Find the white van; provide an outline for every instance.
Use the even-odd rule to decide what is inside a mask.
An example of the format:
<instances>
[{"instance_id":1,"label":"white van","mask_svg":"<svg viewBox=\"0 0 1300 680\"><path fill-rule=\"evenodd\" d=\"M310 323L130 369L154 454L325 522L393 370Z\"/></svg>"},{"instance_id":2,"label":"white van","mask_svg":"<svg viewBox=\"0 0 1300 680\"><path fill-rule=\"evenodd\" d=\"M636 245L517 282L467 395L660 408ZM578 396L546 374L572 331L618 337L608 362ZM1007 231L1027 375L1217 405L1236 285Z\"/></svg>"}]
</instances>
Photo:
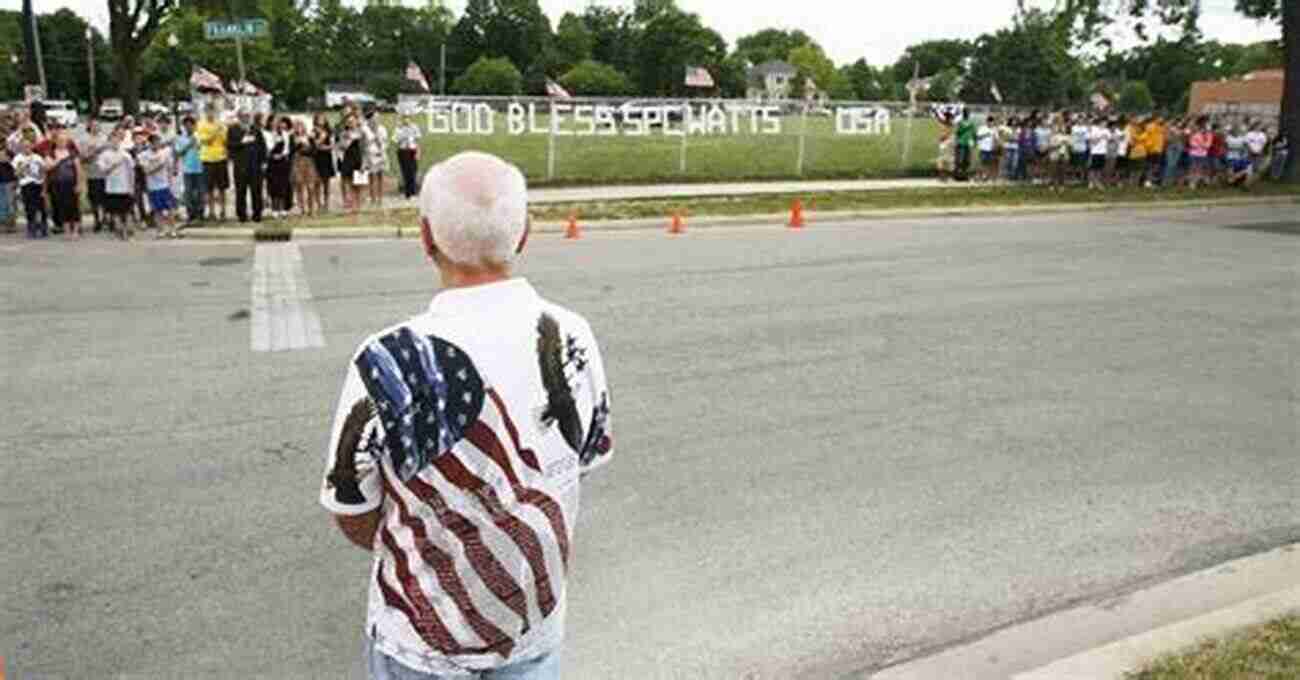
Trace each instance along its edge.
<instances>
[{"instance_id":1,"label":"white van","mask_svg":"<svg viewBox=\"0 0 1300 680\"><path fill-rule=\"evenodd\" d=\"M57 121L65 127L70 128L75 127L79 122L79 118L75 108L71 101L64 100L48 100L43 102L46 108L46 114L47 120L51 122Z\"/></svg>"},{"instance_id":2,"label":"white van","mask_svg":"<svg viewBox=\"0 0 1300 680\"><path fill-rule=\"evenodd\" d=\"M124 107L121 99L107 99L101 104L98 117L102 120L107 121L114 122L122 119L124 115Z\"/></svg>"}]
</instances>

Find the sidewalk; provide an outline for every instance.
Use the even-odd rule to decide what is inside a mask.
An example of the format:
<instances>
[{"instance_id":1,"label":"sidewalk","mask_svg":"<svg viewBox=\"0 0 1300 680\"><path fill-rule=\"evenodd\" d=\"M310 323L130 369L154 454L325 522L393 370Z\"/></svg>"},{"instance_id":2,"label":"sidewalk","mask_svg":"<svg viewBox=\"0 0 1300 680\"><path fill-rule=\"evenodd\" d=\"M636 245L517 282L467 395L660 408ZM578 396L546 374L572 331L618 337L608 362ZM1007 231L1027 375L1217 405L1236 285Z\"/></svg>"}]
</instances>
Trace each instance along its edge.
<instances>
[{"instance_id":1,"label":"sidewalk","mask_svg":"<svg viewBox=\"0 0 1300 680\"><path fill-rule=\"evenodd\" d=\"M1002 629L973 642L866 675L869 680L926 680L934 678L961 678L965 680L1117 680L1154 658L1184 650L1204 638L1217 637L1300 610L1300 543L1223 564L1130 593L1122 593Z\"/></svg>"}]
</instances>

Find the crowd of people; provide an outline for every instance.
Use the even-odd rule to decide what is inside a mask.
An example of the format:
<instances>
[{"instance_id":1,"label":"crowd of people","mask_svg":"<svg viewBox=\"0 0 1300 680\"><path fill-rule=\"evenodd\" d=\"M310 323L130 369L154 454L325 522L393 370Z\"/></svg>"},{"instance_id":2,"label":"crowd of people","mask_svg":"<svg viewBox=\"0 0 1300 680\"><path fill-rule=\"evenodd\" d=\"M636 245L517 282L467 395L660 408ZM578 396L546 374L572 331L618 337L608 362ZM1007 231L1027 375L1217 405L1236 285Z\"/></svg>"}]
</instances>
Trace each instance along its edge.
<instances>
[{"instance_id":1,"label":"crowd of people","mask_svg":"<svg viewBox=\"0 0 1300 680\"><path fill-rule=\"evenodd\" d=\"M420 130L410 116L403 116L391 135L374 110L347 105L333 125L323 113L310 119L238 111L226 115L215 105L198 117L184 116L176 130L171 116L135 119L129 115L110 128L91 118L83 129L71 130L30 111L17 111L0 117L0 228L15 232L20 212L25 218L29 238L46 238L53 232L75 240L83 236L83 208L88 208L94 230L130 240L140 230L153 230L157 238L175 238L185 226L228 221L231 202L238 222L321 215L333 209L331 198L337 183L340 210L357 214L365 203L382 208L391 148L396 145L402 195L410 201L417 193Z\"/></svg>"},{"instance_id":2,"label":"crowd of people","mask_svg":"<svg viewBox=\"0 0 1300 680\"><path fill-rule=\"evenodd\" d=\"M1244 188L1265 177L1280 181L1290 153L1287 135L1256 120L1220 120L1208 115L1167 119L1159 115L1125 117L1063 112L1000 117L990 115L977 123L968 110L955 115L936 116L942 126L936 166L941 178L960 181L1025 183L1049 186L1058 191L1071 184L1098 190L1121 186L1168 187L1238 186Z\"/></svg>"}]
</instances>

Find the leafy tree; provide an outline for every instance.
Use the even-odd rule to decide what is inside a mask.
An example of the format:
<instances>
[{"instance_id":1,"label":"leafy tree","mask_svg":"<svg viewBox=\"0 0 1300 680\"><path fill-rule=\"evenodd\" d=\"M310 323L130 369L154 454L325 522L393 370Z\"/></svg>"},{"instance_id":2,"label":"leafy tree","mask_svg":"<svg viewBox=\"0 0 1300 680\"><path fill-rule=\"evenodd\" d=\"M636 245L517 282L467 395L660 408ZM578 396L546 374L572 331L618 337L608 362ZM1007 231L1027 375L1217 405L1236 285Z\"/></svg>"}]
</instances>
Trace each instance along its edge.
<instances>
[{"instance_id":1,"label":"leafy tree","mask_svg":"<svg viewBox=\"0 0 1300 680\"><path fill-rule=\"evenodd\" d=\"M791 96L796 98L804 96L804 88L807 80L811 80L819 90L828 90L836 71L833 63L816 44L809 43L795 48L788 54L787 61L796 68L798 72L791 89Z\"/></svg>"},{"instance_id":2,"label":"leafy tree","mask_svg":"<svg viewBox=\"0 0 1300 680\"><path fill-rule=\"evenodd\" d=\"M718 68L715 79L722 96L730 98L740 98L746 96L748 85L748 73L749 65L745 58L736 52L725 58Z\"/></svg>"},{"instance_id":3,"label":"leafy tree","mask_svg":"<svg viewBox=\"0 0 1300 680\"><path fill-rule=\"evenodd\" d=\"M121 93L125 110L130 113L137 113L140 95L141 81L140 61L143 54L153 41L163 20L177 7L178 0L108 0L110 38L113 50L113 73Z\"/></svg>"},{"instance_id":4,"label":"leafy tree","mask_svg":"<svg viewBox=\"0 0 1300 680\"><path fill-rule=\"evenodd\" d=\"M925 94L928 100L942 102L947 102L958 98L958 86L962 77L960 72L955 68L946 68L931 77L929 87Z\"/></svg>"},{"instance_id":5,"label":"leafy tree","mask_svg":"<svg viewBox=\"0 0 1300 680\"><path fill-rule=\"evenodd\" d=\"M631 83L627 76L611 66L591 60L585 60L575 66L561 77L560 82L570 94L585 96L601 95L606 96L621 96L631 93Z\"/></svg>"},{"instance_id":6,"label":"leafy tree","mask_svg":"<svg viewBox=\"0 0 1300 680\"><path fill-rule=\"evenodd\" d=\"M1121 88L1116 107L1123 113L1136 114L1150 112L1156 107L1151 91L1146 82L1142 81L1130 81Z\"/></svg>"},{"instance_id":7,"label":"leafy tree","mask_svg":"<svg viewBox=\"0 0 1300 680\"><path fill-rule=\"evenodd\" d=\"M685 69L688 65L706 67L719 64L726 56L726 43L718 33L704 26L698 15L672 9L660 12L646 23L638 40L637 60L635 78L641 94L663 96L681 95L687 93L684 83Z\"/></svg>"},{"instance_id":8,"label":"leafy tree","mask_svg":"<svg viewBox=\"0 0 1300 680\"><path fill-rule=\"evenodd\" d=\"M755 65L774 60L786 60L791 52L797 48L816 43L805 33L798 29L790 31L773 28L769 28L742 37L737 41L735 53Z\"/></svg>"},{"instance_id":9,"label":"leafy tree","mask_svg":"<svg viewBox=\"0 0 1300 680\"><path fill-rule=\"evenodd\" d=\"M462 74L488 52L488 26L493 13L492 0L468 0L465 10L451 31L447 45L447 58L453 70Z\"/></svg>"},{"instance_id":10,"label":"leafy tree","mask_svg":"<svg viewBox=\"0 0 1300 680\"><path fill-rule=\"evenodd\" d=\"M926 77L935 74L946 68L956 68L964 71L964 65L967 59L973 56L975 49L973 43L963 40L934 40L920 43L907 47L902 55L892 67L894 81L904 85L912 78L915 68L919 64L919 76Z\"/></svg>"},{"instance_id":11,"label":"leafy tree","mask_svg":"<svg viewBox=\"0 0 1300 680\"><path fill-rule=\"evenodd\" d=\"M496 58L482 57L471 65L467 70L456 79L452 87L453 91L459 94L476 95L517 95L521 93L523 85L523 76L508 58L500 57Z\"/></svg>"},{"instance_id":12,"label":"leafy tree","mask_svg":"<svg viewBox=\"0 0 1300 680\"><path fill-rule=\"evenodd\" d=\"M566 12L561 18L557 26L555 44L557 55L557 65L563 70L567 72L580 63L591 59L595 45L595 37L581 17L570 12Z\"/></svg>"},{"instance_id":13,"label":"leafy tree","mask_svg":"<svg viewBox=\"0 0 1300 680\"><path fill-rule=\"evenodd\" d=\"M830 83L827 89L830 99L838 101L850 101L858 98L846 66L839 70L835 71L831 78Z\"/></svg>"},{"instance_id":14,"label":"leafy tree","mask_svg":"<svg viewBox=\"0 0 1300 680\"><path fill-rule=\"evenodd\" d=\"M972 102L993 102L992 88L996 84L1005 101L1034 106L1062 105L1080 100L1085 96L1084 66L1072 55L1069 29L1057 23L1051 15L1035 10L1029 10L1018 14L1012 26L978 38L975 42L969 70L960 94L962 99Z\"/></svg>"},{"instance_id":15,"label":"leafy tree","mask_svg":"<svg viewBox=\"0 0 1300 680\"><path fill-rule=\"evenodd\" d=\"M494 11L489 18L485 32L489 55L507 57L520 70L537 72L544 68L534 68L534 61L548 53L554 38L549 20L536 0L494 0Z\"/></svg>"},{"instance_id":16,"label":"leafy tree","mask_svg":"<svg viewBox=\"0 0 1300 680\"><path fill-rule=\"evenodd\" d=\"M608 64L625 73L633 73L636 62L636 56L640 35L639 29L634 26L632 16L624 10L590 3L581 16L582 21L592 36L591 59Z\"/></svg>"},{"instance_id":17,"label":"leafy tree","mask_svg":"<svg viewBox=\"0 0 1300 680\"><path fill-rule=\"evenodd\" d=\"M862 58L852 64L841 67L840 71L848 81L853 93L852 98L869 101L889 98L893 93L886 94L882 88L881 75Z\"/></svg>"}]
</instances>

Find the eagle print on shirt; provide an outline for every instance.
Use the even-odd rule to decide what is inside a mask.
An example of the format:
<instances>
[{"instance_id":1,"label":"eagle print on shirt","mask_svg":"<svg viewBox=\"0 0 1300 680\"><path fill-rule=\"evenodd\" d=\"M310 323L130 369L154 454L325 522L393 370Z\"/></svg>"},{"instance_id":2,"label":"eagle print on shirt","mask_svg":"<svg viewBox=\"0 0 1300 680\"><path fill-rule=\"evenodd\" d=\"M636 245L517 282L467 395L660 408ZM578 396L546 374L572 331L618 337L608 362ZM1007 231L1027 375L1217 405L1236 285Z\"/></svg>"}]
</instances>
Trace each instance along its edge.
<instances>
[{"instance_id":1,"label":"eagle print on shirt","mask_svg":"<svg viewBox=\"0 0 1300 680\"><path fill-rule=\"evenodd\" d=\"M334 491L336 501L343 505L362 505L367 501L360 490L360 482L375 471L374 463L377 459L381 443L377 428L378 422L373 402L367 397L355 403L346 417L339 437L334 466L327 478L329 485Z\"/></svg>"},{"instance_id":2,"label":"eagle print on shirt","mask_svg":"<svg viewBox=\"0 0 1300 680\"><path fill-rule=\"evenodd\" d=\"M607 429L609 410L607 393L596 394L597 385L591 374L587 351L573 335L563 336L556 318L544 312L538 320L537 350L541 379L546 395L546 403L538 417L543 431L557 425L561 435L572 450L578 454L580 464L586 466L598 456L610 452L611 444ZM589 429L584 435L582 419L574 393L575 382L580 389L584 383L591 392L592 410Z\"/></svg>"}]
</instances>

